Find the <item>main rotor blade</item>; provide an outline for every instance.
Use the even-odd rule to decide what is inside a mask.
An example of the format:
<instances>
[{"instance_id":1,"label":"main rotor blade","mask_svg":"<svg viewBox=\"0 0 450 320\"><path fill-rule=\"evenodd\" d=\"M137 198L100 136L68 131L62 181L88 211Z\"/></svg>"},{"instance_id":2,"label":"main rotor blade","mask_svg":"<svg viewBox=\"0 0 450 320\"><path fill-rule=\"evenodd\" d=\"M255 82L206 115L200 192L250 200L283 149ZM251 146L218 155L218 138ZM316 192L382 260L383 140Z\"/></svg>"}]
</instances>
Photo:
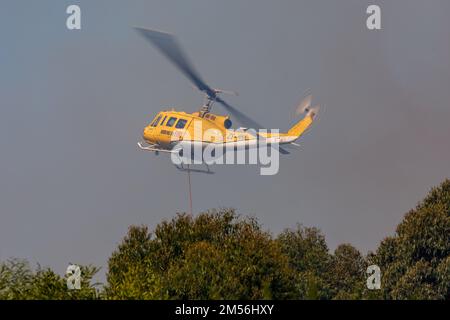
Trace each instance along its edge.
<instances>
[{"instance_id":1,"label":"main rotor blade","mask_svg":"<svg viewBox=\"0 0 450 320\"><path fill-rule=\"evenodd\" d=\"M216 101L224 106L226 110L228 110L236 119L240 123L247 128L257 130L265 128L257 122L234 107L229 104L219 97L216 97Z\"/></svg>"},{"instance_id":2,"label":"main rotor blade","mask_svg":"<svg viewBox=\"0 0 450 320\"><path fill-rule=\"evenodd\" d=\"M209 96L213 98L216 96L215 91L211 88L203 81L198 73L190 62L187 56L184 52L176 39L174 35L159 31L137 27L134 28L137 31L152 44L166 57L201 91L205 92Z\"/></svg>"},{"instance_id":3,"label":"main rotor blade","mask_svg":"<svg viewBox=\"0 0 450 320\"><path fill-rule=\"evenodd\" d=\"M175 36L164 32L137 27L135 27L136 31L138 32L152 44L166 57L201 91L205 92L212 100L216 101L225 107L236 119L239 122L247 128L252 128L256 130L264 128L262 126L240 111L230 105L219 97L216 95L222 91L220 90L215 90L208 86L202 79L191 63L179 44Z\"/></svg>"}]
</instances>

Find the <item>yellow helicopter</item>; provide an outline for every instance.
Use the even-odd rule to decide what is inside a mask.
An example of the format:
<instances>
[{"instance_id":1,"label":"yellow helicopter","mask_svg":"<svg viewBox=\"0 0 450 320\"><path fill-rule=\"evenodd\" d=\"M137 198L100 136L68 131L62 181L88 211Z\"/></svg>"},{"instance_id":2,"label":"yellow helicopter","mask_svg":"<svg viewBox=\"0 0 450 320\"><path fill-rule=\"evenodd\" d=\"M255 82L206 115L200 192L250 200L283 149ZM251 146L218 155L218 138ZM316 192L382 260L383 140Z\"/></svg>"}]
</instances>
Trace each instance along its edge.
<instances>
[{"instance_id":1,"label":"yellow helicopter","mask_svg":"<svg viewBox=\"0 0 450 320\"><path fill-rule=\"evenodd\" d=\"M205 94L205 101L198 111L191 113L169 110L159 112L143 131L143 138L145 142L138 142L139 148L146 151L178 154L189 157L194 155L182 155L182 146L188 145L200 145L202 149L209 145L220 146L225 149L234 148L259 148L258 141L263 140L266 146L276 145L281 154L290 154L280 145L300 146L294 142L301 137L312 124L319 110L318 106L311 108L312 95L307 95L297 107L296 114L305 113L304 117L292 126L286 133L270 132L248 116L222 99L218 94L232 94L237 95L236 93L212 88L205 83L196 71L183 51L174 36L168 33L139 27L134 28L154 46L186 76L198 90ZM232 123L230 116L211 113L211 109L215 101L222 106L239 122L244 126L236 130L231 129ZM186 170L182 166L177 169Z\"/></svg>"}]
</instances>

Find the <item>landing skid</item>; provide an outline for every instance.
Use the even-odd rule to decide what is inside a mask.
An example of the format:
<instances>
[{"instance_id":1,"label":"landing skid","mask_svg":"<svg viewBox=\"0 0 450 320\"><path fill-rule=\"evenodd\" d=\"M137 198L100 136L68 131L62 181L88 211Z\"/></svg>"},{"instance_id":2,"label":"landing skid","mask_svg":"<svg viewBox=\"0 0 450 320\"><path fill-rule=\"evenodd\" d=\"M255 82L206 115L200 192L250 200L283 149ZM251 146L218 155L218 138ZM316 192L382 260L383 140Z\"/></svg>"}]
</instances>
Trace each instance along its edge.
<instances>
[{"instance_id":1,"label":"landing skid","mask_svg":"<svg viewBox=\"0 0 450 320\"><path fill-rule=\"evenodd\" d=\"M157 155L161 152L166 153L172 153L177 155L178 157L179 151L180 150L171 150L163 149L156 145L154 145L144 146L142 142L137 142L138 146L141 150L153 152ZM174 165L178 170L187 172L187 171L191 172L200 173L210 174L214 174L214 172L210 170L209 166L205 163L206 169L207 170L201 169L193 169L189 167L189 164L186 168L183 164L182 162L181 165Z\"/></svg>"},{"instance_id":2,"label":"landing skid","mask_svg":"<svg viewBox=\"0 0 450 320\"><path fill-rule=\"evenodd\" d=\"M213 174L216 172L211 171L208 165L206 163L205 165L207 169L206 170L198 169L193 169L188 166L186 167L181 164L180 166L176 165L174 166L179 170L184 172L188 172L202 173L209 174Z\"/></svg>"},{"instance_id":3,"label":"landing skid","mask_svg":"<svg viewBox=\"0 0 450 320\"><path fill-rule=\"evenodd\" d=\"M157 155L160 153L158 152L169 153L178 153L178 151L163 149L156 145L154 145L144 146L142 142L137 142L138 146L141 150L153 152Z\"/></svg>"}]
</instances>

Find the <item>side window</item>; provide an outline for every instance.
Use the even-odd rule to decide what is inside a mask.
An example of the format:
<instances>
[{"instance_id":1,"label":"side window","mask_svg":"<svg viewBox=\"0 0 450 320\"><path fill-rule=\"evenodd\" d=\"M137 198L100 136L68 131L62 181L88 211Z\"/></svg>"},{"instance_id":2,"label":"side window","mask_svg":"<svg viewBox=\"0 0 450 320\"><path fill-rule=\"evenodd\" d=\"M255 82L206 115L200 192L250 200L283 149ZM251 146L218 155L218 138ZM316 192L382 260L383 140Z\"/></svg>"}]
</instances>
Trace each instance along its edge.
<instances>
[{"instance_id":1,"label":"side window","mask_svg":"<svg viewBox=\"0 0 450 320\"><path fill-rule=\"evenodd\" d=\"M165 119L166 121L167 116L164 116L164 117L160 124L161 126L164 125Z\"/></svg>"},{"instance_id":2,"label":"side window","mask_svg":"<svg viewBox=\"0 0 450 320\"><path fill-rule=\"evenodd\" d=\"M176 117L171 117L167 122L166 126L171 127L172 127L177 119Z\"/></svg>"},{"instance_id":3,"label":"side window","mask_svg":"<svg viewBox=\"0 0 450 320\"><path fill-rule=\"evenodd\" d=\"M175 127L179 129L180 129L184 128L187 122L187 120L183 119L179 119Z\"/></svg>"},{"instance_id":4,"label":"side window","mask_svg":"<svg viewBox=\"0 0 450 320\"><path fill-rule=\"evenodd\" d=\"M153 122L152 126L155 127L157 126L162 116L160 116L162 115L158 116L156 120Z\"/></svg>"}]
</instances>

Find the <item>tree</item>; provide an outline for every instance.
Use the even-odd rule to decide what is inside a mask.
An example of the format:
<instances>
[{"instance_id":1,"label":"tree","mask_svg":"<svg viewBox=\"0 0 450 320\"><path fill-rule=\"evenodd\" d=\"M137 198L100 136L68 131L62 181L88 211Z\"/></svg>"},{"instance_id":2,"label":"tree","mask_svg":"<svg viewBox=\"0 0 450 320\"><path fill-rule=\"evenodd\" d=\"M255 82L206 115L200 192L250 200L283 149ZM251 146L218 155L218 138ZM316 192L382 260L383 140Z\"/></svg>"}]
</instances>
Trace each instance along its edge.
<instances>
[{"instance_id":1,"label":"tree","mask_svg":"<svg viewBox=\"0 0 450 320\"><path fill-rule=\"evenodd\" d=\"M92 278L100 269L92 266L80 266L82 275L81 280L81 290L69 290L67 287L67 280L54 272L49 268L43 268L39 266L34 271L25 260L12 259L0 264L0 300L32 300L36 299L40 300L44 299L49 300L98 299L96 287L99 284L91 284Z\"/></svg>"},{"instance_id":2,"label":"tree","mask_svg":"<svg viewBox=\"0 0 450 320\"><path fill-rule=\"evenodd\" d=\"M106 288L106 295L108 299L161 299L165 297L160 284L160 276L153 268L150 259L154 245L151 239L151 235L146 226L131 226L126 236L123 241L109 259L109 269L107 275L108 286Z\"/></svg>"},{"instance_id":3,"label":"tree","mask_svg":"<svg viewBox=\"0 0 450 320\"><path fill-rule=\"evenodd\" d=\"M279 244L271 238L270 234L262 230L256 219L239 217L232 209L223 209L219 211L210 211L200 214L195 218L191 215L179 214L170 221L164 221L156 226L154 233L149 233L147 227L132 227L123 242L109 260L108 283L108 296L112 298L121 297L117 291L124 286L125 277L131 268L141 270L142 274L150 274L158 279L149 286L134 286L137 291L132 297L157 297L162 295L174 299L240 299L287 298L292 290L292 279L287 259L282 253ZM136 273L133 282L142 282L147 276L141 277Z\"/></svg>"},{"instance_id":4,"label":"tree","mask_svg":"<svg viewBox=\"0 0 450 320\"><path fill-rule=\"evenodd\" d=\"M298 224L296 229L287 229L278 236L277 240L280 244L283 252L288 258L289 264L295 275L296 290L293 296L298 299L329 299L331 294L327 279L327 275L329 271L331 260L331 256L329 253L325 238L317 228L308 228Z\"/></svg>"},{"instance_id":5,"label":"tree","mask_svg":"<svg viewBox=\"0 0 450 320\"><path fill-rule=\"evenodd\" d=\"M318 228L308 228L298 224L295 229L287 229L275 238L268 232L264 230L255 218L238 216L233 209L211 210L197 215L177 214L173 219L162 221L151 232L147 226L131 226L126 235L108 261L107 285L101 293L97 289L98 284L92 284L92 279L99 269L92 266L81 266L81 290L68 290L65 277L59 275L50 269L39 266L33 268L24 260L12 259L0 264L0 299L228 299L450 299L450 180L446 180L440 186L433 188L423 201L407 213L393 236L383 239L375 253L369 253L366 258L355 248L349 244L340 244L331 255L323 235ZM381 290L367 290L365 268L376 263L381 269Z\"/></svg>"},{"instance_id":6,"label":"tree","mask_svg":"<svg viewBox=\"0 0 450 320\"><path fill-rule=\"evenodd\" d=\"M450 243L450 180L446 180L438 188L433 188L423 201L418 204L416 208L408 212L401 223L397 227L395 236L386 238L380 245L375 254L369 254L369 260L379 265L383 273L382 282L383 297L387 299L449 299L449 265Z\"/></svg>"},{"instance_id":7,"label":"tree","mask_svg":"<svg viewBox=\"0 0 450 320\"><path fill-rule=\"evenodd\" d=\"M366 276L365 278L366 263L360 252L350 244L341 244L336 249L333 256L328 277L332 293L334 299L360 299L365 288Z\"/></svg>"}]
</instances>

